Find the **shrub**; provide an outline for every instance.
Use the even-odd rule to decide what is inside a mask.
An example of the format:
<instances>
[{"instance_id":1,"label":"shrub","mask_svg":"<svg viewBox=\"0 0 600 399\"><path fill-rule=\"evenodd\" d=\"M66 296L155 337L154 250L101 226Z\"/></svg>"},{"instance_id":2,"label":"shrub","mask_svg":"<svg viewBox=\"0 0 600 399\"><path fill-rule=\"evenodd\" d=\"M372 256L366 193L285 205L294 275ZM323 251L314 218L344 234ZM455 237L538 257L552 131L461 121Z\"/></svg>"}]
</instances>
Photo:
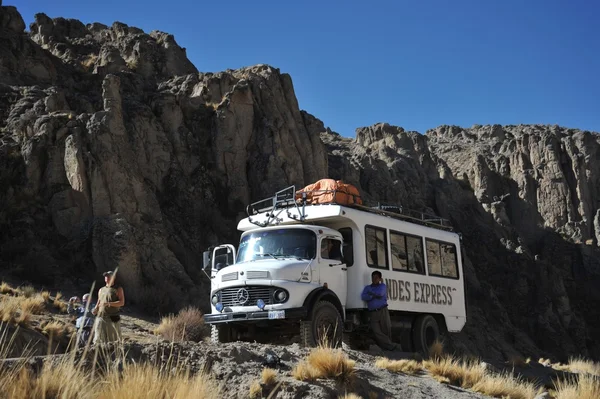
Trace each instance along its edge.
<instances>
[{"instance_id":1,"label":"shrub","mask_svg":"<svg viewBox=\"0 0 600 399\"><path fill-rule=\"evenodd\" d=\"M68 333L69 331L68 327L64 324L60 322L56 321L52 321L45 324L42 328L42 332L50 338L55 340L60 339Z\"/></svg>"},{"instance_id":2,"label":"shrub","mask_svg":"<svg viewBox=\"0 0 600 399\"><path fill-rule=\"evenodd\" d=\"M50 301L50 292L48 291L42 291L40 294L43 299L46 303L49 303Z\"/></svg>"},{"instance_id":3,"label":"shrub","mask_svg":"<svg viewBox=\"0 0 600 399\"><path fill-rule=\"evenodd\" d=\"M29 285L28 285L21 287L19 290L22 295L28 298L29 297L31 297L36 294L36 290L33 286Z\"/></svg>"},{"instance_id":4,"label":"shrub","mask_svg":"<svg viewBox=\"0 0 600 399\"><path fill-rule=\"evenodd\" d=\"M107 367L98 372L80 365L74 356L65 356L53 362L46 362L37 373L32 372L29 367L31 356L0 373L0 398L22 399L35 398L87 399L98 398L108 399L115 398L142 399L140 398L175 399L193 398L218 399L223 397L220 386L211 378L201 373L194 376L179 366L170 367L177 362L170 357L164 366L146 363L140 364L125 361L124 352L115 359L122 367ZM11 345L14 339L0 331L0 361L4 360L10 351L6 348Z\"/></svg>"},{"instance_id":5,"label":"shrub","mask_svg":"<svg viewBox=\"0 0 600 399\"><path fill-rule=\"evenodd\" d=\"M66 302L62 300L62 294L61 292L57 292L53 302L53 306L61 312L65 313L67 310L67 304Z\"/></svg>"},{"instance_id":6,"label":"shrub","mask_svg":"<svg viewBox=\"0 0 600 399\"><path fill-rule=\"evenodd\" d=\"M534 399L540 391L533 383L527 382L507 374L500 375L484 375L483 378L473 385L472 390L486 395L501 398L507 397L513 399Z\"/></svg>"},{"instance_id":7,"label":"shrub","mask_svg":"<svg viewBox=\"0 0 600 399\"><path fill-rule=\"evenodd\" d=\"M570 358L568 366L569 371L573 372L582 373L586 373L591 374L596 376L600 376L600 364L592 361L586 360L582 358Z\"/></svg>"},{"instance_id":8,"label":"shrub","mask_svg":"<svg viewBox=\"0 0 600 399\"><path fill-rule=\"evenodd\" d=\"M4 294L13 295L14 293L14 289L8 284L3 281L0 285L0 294Z\"/></svg>"},{"instance_id":9,"label":"shrub","mask_svg":"<svg viewBox=\"0 0 600 399\"><path fill-rule=\"evenodd\" d=\"M600 378L591 374L581 374L576 378L572 378L568 380L560 380L555 385L556 392L555 397L557 399L593 399L600 398Z\"/></svg>"},{"instance_id":10,"label":"shrub","mask_svg":"<svg viewBox=\"0 0 600 399\"><path fill-rule=\"evenodd\" d=\"M23 311L28 312L34 314L42 314L46 309L45 302L41 294L31 297L19 298L20 306Z\"/></svg>"},{"instance_id":11,"label":"shrub","mask_svg":"<svg viewBox=\"0 0 600 399\"><path fill-rule=\"evenodd\" d=\"M332 379L344 382L350 382L353 378L355 374L354 361L347 358L341 349L335 349L323 346L313 349L305 361L299 363L292 372L294 378L304 381L311 381L320 378Z\"/></svg>"},{"instance_id":12,"label":"shrub","mask_svg":"<svg viewBox=\"0 0 600 399\"><path fill-rule=\"evenodd\" d=\"M25 297L21 296L9 297L3 297L0 301L0 320L7 323L20 325L26 327L30 325L31 315L34 314L40 314L45 308L45 307L42 297L39 295L34 297Z\"/></svg>"},{"instance_id":13,"label":"shrub","mask_svg":"<svg viewBox=\"0 0 600 399\"><path fill-rule=\"evenodd\" d=\"M165 339L176 342L181 341L192 341L199 342L207 335L202 312L198 309L193 307L187 307L179 312L176 316L171 315L163 318L160 325L155 331L155 333L164 337Z\"/></svg>"},{"instance_id":14,"label":"shrub","mask_svg":"<svg viewBox=\"0 0 600 399\"><path fill-rule=\"evenodd\" d=\"M499 375L489 374L484 365L475 361L461 361L447 356L437 360L424 362L425 366L435 379L441 382L448 383L470 389L483 394L496 397L509 397L512 399L533 399L540 390L532 383L525 382L519 379L506 374Z\"/></svg>"},{"instance_id":15,"label":"shrub","mask_svg":"<svg viewBox=\"0 0 600 399\"><path fill-rule=\"evenodd\" d=\"M252 399L260 399L262 396L262 387L259 381L256 381L251 384L249 391L249 397Z\"/></svg>"},{"instance_id":16,"label":"shrub","mask_svg":"<svg viewBox=\"0 0 600 399\"><path fill-rule=\"evenodd\" d=\"M269 368L264 368L262 371L261 375L261 379L262 383L268 386L273 385L277 382L277 371L273 369Z\"/></svg>"}]
</instances>

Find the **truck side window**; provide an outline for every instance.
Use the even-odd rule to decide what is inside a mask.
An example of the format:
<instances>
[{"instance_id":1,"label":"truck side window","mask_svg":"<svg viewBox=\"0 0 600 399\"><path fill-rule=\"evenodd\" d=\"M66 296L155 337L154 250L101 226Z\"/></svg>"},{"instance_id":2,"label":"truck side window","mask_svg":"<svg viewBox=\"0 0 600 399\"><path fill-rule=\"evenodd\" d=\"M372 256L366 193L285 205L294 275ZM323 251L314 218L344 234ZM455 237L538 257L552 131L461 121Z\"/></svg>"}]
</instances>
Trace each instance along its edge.
<instances>
[{"instance_id":1,"label":"truck side window","mask_svg":"<svg viewBox=\"0 0 600 399\"><path fill-rule=\"evenodd\" d=\"M369 267L385 269L388 269L388 258L386 230L372 226L365 226L366 247L367 259L367 263Z\"/></svg>"},{"instance_id":2,"label":"truck side window","mask_svg":"<svg viewBox=\"0 0 600 399\"><path fill-rule=\"evenodd\" d=\"M391 246L392 268L393 270L402 271L408 271L408 258L406 252L406 237L400 233L391 232L390 235Z\"/></svg>"},{"instance_id":3,"label":"truck side window","mask_svg":"<svg viewBox=\"0 0 600 399\"><path fill-rule=\"evenodd\" d=\"M342 261L341 244L340 240L330 239L327 238L322 240L321 245L321 257L324 259L330 259Z\"/></svg>"},{"instance_id":4,"label":"truck side window","mask_svg":"<svg viewBox=\"0 0 600 399\"><path fill-rule=\"evenodd\" d=\"M417 272L421 274L425 274L423 252L423 243L421 237L406 236L407 245L408 265L409 271Z\"/></svg>"},{"instance_id":5,"label":"truck side window","mask_svg":"<svg viewBox=\"0 0 600 399\"><path fill-rule=\"evenodd\" d=\"M354 257L353 254L353 245L352 230L349 226L338 230L342 234L343 240L343 255L344 261L348 267L352 266Z\"/></svg>"},{"instance_id":6,"label":"truck side window","mask_svg":"<svg viewBox=\"0 0 600 399\"><path fill-rule=\"evenodd\" d=\"M426 240L427 254L427 259L428 271L430 275L435 275L440 276L442 275L441 260L440 258L439 243L431 240Z\"/></svg>"},{"instance_id":7,"label":"truck side window","mask_svg":"<svg viewBox=\"0 0 600 399\"><path fill-rule=\"evenodd\" d=\"M442 277L454 278L458 278L458 273L456 255L456 249L454 244L441 242L430 240L426 240L427 250L427 259L429 274Z\"/></svg>"},{"instance_id":8,"label":"truck side window","mask_svg":"<svg viewBox=\"0 0 600 399\"><path fill-rule=\"evenodd\" d=\"M448 243L440 243L441 250L442 268L442 272L443 276L447 277L458 278L458 271L457 264L456 249L455 245Z\"/></svg>"}]
</instances>

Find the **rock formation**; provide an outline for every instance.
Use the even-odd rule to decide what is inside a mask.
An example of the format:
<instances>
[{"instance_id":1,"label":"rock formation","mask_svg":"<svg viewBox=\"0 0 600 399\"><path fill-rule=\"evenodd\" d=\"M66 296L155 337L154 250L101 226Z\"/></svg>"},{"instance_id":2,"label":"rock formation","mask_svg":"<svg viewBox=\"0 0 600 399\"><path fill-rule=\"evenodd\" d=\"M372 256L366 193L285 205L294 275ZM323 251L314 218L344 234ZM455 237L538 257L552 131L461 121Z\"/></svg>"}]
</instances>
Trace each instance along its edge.
<instances>
[{"instance_id":1,"label":"rock formation","mask_svg":"<svg viewBox=\"0 0 600 399\"><path fill-rule=\"evenodd\" d=\"M464 331L454 342L457 348L504 357L520 354L535 354L537 347L560 356L581 352L598 358L600 349L595 339L600 329L597 306L600 301L600 255L596 216L600 207L600 134L551 126L477 126L467 129L451 126L441 126L422 135L385 124L377 125L357 129L357 138L352 140L327 131L321 135L328 148L330 178L343 178L357 186L373 202L401 203L408 207L435 213L447 218L463 236L468 303L468 322Z\"/></svg>"},{"instance_id":2,"label":"rock formation","mask_svg":"<svg viewBox=\"0 0 600 399\"><path fill-rule=\"evenodd\" d=\"M290 76L266 64L216 73L197 72L171 34L143 31L116 21L111 27L37 14L28 33L15 7L0 7L0 271L45 285L86 284L102 271L119 267L128 300L152 311L171 309L190 302L207 308L208 282L201 269L202 251L212 244L237 241L236 223L248 202L260 199L288 185L303 186L328 175L357 185L367 200L402 203L411 208L433 212L450 219L464 237L469 319L466 329L452 341L455 349L475 353L491 352L496 357L550 353L560 356L579 354L600 358L598 292L600 265L600 138L599 134L549 126L476 126L469 129L443 126L422 135L384 124L358 129L356 139L343 138L327 129L321 121L299 109Z\"/></svg>"}]
</instances>

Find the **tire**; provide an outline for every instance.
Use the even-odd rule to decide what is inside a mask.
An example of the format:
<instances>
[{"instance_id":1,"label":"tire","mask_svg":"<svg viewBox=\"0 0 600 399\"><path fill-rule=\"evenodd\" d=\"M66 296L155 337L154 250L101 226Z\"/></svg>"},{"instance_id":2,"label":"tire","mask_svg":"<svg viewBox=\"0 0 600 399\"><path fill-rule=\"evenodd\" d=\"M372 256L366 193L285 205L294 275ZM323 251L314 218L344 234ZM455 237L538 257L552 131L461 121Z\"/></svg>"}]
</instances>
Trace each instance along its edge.
<instances>
[{"instance_id":1,"label":"tire","mask_svg":"<svg viewBox=\"0 0 600 399\"><path fill-rule=\"evenodd\" d=\"M233 330L230 325L222 324L214 325L214 323L211 327L211 341L214 343L226 343L233 342Z\"/></svg>"},{"instance_id":2,"label":"tire","mask_svg":"<svg viewBox=\"0 0 600 399\"><path fill-rule=\"evenodd\" d=\"M415 351L422 353L424 355L428 355L430 346L436 341L440 339L440 331L437 322L433 316L429 315L420 315L415 321L413 325L413 343Z\"/></svg>"},{"instance_id":3,"label":"tire","mask_svg":"<svg viewBox=\"0 0 600 399\"><path fill-rule=\"evenodd\" d=\"M325 301L319 301L313 307L310 314L310 320L300 321L300 337L302 346L307 347L315 347L321 344L334 347L340 347L342 342L343 324L342 318L338 310L331 302Z\"/></svg>"}]
</instances>

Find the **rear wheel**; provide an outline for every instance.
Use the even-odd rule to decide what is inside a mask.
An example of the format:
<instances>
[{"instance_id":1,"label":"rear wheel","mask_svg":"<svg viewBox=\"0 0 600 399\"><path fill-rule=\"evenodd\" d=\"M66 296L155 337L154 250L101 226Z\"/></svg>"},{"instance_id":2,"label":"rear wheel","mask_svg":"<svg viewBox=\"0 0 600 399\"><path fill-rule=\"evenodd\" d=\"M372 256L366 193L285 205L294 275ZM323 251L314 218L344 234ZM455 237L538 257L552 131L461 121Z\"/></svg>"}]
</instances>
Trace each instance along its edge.
<instances>
[{"instance_id":1,"label":"rear wheel","mask_svg":"<svg viewBox=\"0 0 600 399\"><path fill-rule=\"evenodd\" d=\"M342 341L342 335L343 329L342 318L338 310L331 302L325 301L318 301L312 309L310 320L300 322L300 332L301 344L306 347L314 347L320 345L339 347Z\"/></svg>"},{"instance_id":2,"label":"rear wheel","mask_svg":"<svg viewBox=\"0 0 600 399\"><path fill-rule=\"evenodd\" d=\"M415 321L413 325L413 339L414 349L422 354L427 355L432 344L440 339L440 333L438 324L434 317L430 315L420 315Z\"/></svg>"},{"instance_id":3,"label":"rear wheel","mask_svg":"<svg viewBox=\"0 0 600 399\"><path fill-rule=\"evenodd\" d=\"M214 343L227 343L233 341L233 331L232 327L226 324L217 324L216 326L214 323L211 327L211 341Z\"/></svg>"}]
</instances>

